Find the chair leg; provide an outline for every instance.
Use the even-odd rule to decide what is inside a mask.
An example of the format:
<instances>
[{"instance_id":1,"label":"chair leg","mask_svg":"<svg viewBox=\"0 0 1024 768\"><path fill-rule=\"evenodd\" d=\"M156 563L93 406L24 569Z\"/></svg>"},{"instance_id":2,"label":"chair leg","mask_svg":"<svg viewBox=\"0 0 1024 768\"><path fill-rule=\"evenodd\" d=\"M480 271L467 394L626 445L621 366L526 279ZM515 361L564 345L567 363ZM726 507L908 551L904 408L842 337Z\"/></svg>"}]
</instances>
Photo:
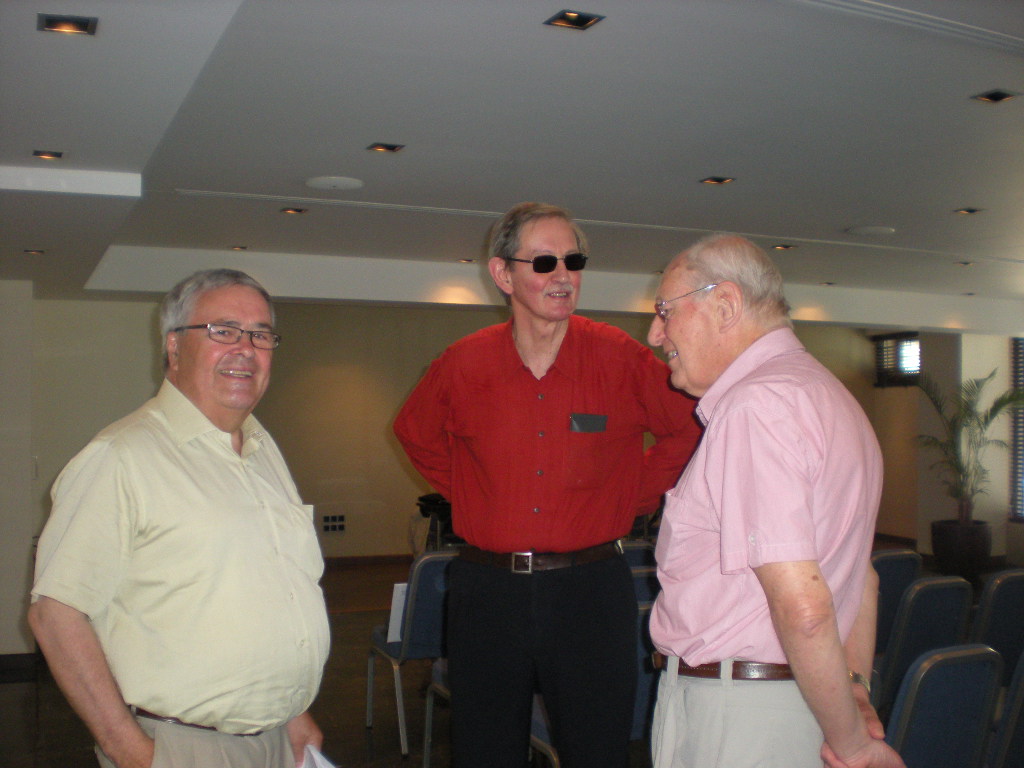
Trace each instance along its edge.
<instances>
[{"instance_id":1,"label":"chair leg","mask_svg":"<svg viewBox=\"0 0 1024 768\"><path fill-rule=\"evenodd\" d=\"M423 768L430 768L432 741L433 715L435 696L435 691L432 685L427 690L425 704L425 722Z\"/></svg>"},{"instance_id":2,"label":"chair leg","mask_svg":"<svg viewBox=\"0 0 1024 768\"><path fill-rule=\"evenodd\" d=\"M400 747L402 758L408 757L409 752L406 725L400 665L392 662L395 686L397 714L400 742Z\"/></svg>"},{"instance_id":3,"label":"chair leg","mask_svg":"<svg viewBox=\"0 0 1024 768\"><path fill-rule=\"evenodd\" d=\"M368 654L367 681L366 723L366 728L372 728L373 722L373 701L374 679L374 668L375 662L373 650L371 649Z\"/></svg>"}]
</instances>

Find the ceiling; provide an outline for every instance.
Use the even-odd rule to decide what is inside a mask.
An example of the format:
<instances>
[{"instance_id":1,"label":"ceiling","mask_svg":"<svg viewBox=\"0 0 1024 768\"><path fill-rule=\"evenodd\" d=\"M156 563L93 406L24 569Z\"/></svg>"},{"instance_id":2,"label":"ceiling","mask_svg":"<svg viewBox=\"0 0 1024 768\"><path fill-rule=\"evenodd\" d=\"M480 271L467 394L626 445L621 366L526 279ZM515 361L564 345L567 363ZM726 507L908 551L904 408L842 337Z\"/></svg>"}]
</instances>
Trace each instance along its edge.
<instances>
[{"instance_id":1,"label":"ceiling","mask_svg":"<svg viewBox=\"0 0 1024 768\"><path fill-rule=\"evenodd\" d=\"M590 270L648 275L705 231L745 232L764 245L798 246L774 253L787 282L1024 301L1024 96L993 105L970 97L995 89L1024 94L1024 4L1015 0L589 0L577 9L607 16L584 33L542 24L565 6L535 0L4 0L0 5L0 279L33 280L36 297L79 297L105 253L159 248L172 261L196 252L229 254L234 246L273 256L284 268L299 255L446 262L480 258L488 226L499 213L521 200L541 200L570 207L592 240ZM36 30L37 13L97 16L96 36L66 35ZM359 178L362 188L344 191L310 189L305 180L324 175ZM405 145L396 155L366 150L374 141ZM33 150L62 150L61 160L34 159ZM857 227L892 227L892 234L855 234ZM710 175L735 178L716 187L699 182ZM279 213L287 205L308 209L299 216Z\"/></svg>"}]
</instances>

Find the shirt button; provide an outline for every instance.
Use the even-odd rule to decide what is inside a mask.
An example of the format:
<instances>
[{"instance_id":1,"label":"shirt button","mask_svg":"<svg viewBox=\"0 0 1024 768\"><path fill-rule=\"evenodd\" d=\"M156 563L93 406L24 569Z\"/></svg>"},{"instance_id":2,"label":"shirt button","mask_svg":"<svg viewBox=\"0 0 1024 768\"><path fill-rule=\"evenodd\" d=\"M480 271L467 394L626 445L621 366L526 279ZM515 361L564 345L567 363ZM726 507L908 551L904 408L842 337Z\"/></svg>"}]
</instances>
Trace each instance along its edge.
<instances>
[{"instance_id":1,"label":"shirt button","mask_svg":"<svg viewBox=\"0 0 1024 768\"><path fill-rule=\"evenodd\" d=\"M537 395L539 400L543 400L544 399L544 395L545 394L541 393Z\"/></svg>"},{"instance_id":2,"label":"shirt button","mask_svg":"<svg viewBox=\"0 0 1024 768\"><path fill-rule=\"evenodd\" d=\"M532 511L534 512L532 513L539 514L540 512L540 508L538 507L534 507Z\"/></svg>"},{"instance_id":3,"label":"shirt button","mask_svg":"<svg viewBox=\"0 0 1024 768\"><path fill-rule=\"evenodd\" d=\"M543 476L544 472L542 469L538 469L536 473L539 476Z\"/></svg>"},{"instance_id":4,"label":"shirt button","mask_svg":"<svg viewBox=\"0 0 1024 768\"><path fill-rule=\"evenodd\" d=\"M539 431L538 433L538 437L543 437L545 436L545 432L543 431Z\"/></svg>"}]
</instances>

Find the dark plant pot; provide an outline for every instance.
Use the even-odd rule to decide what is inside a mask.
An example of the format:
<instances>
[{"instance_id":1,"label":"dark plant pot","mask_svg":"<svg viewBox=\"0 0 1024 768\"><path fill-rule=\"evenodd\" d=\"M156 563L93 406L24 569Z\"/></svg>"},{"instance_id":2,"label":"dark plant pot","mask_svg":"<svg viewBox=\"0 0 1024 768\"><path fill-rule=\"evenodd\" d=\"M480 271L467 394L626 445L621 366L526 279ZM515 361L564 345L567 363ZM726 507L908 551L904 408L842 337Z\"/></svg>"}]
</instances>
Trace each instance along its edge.
<instances>
[{"instance_id":1,"label":"dark plant pot","mask_svg":"<svg viewBox=\"0 0 1024 768\"><path fill-rule=\"evenodd\" d=\"M975 584L979 581L980 574L984 572L989 564L991 552L991 528L988 522L975 520L962 525L958 520L940 520L931 522L932 545L937 570L942 574L959 575Z\"/></svg>"}]
</instances>

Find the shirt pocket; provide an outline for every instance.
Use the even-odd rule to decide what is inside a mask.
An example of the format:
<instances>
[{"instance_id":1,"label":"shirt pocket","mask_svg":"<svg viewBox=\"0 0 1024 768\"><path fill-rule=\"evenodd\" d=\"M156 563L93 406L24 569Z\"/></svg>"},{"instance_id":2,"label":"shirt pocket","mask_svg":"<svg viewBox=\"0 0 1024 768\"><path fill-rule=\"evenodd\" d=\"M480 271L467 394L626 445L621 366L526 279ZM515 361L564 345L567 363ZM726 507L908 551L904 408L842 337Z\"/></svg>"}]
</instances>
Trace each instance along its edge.
<instances>
[{"instance_id":1,"label":"shirt pocket","mask_svg":"<svg viewBox=\"0 0 1024 768\"><path fill-rule=\"evenodd\" d=\"M612 419L608 419L605 429L600 431L569 431L566 458L566 484L570 490L593 490L614 484L616 476L629 469L632 463L641 460L642 435L632 435L628 429L615 429ZM636 442L636 457L630 456L632 442Z\"/></svg>"}]
</instances>

